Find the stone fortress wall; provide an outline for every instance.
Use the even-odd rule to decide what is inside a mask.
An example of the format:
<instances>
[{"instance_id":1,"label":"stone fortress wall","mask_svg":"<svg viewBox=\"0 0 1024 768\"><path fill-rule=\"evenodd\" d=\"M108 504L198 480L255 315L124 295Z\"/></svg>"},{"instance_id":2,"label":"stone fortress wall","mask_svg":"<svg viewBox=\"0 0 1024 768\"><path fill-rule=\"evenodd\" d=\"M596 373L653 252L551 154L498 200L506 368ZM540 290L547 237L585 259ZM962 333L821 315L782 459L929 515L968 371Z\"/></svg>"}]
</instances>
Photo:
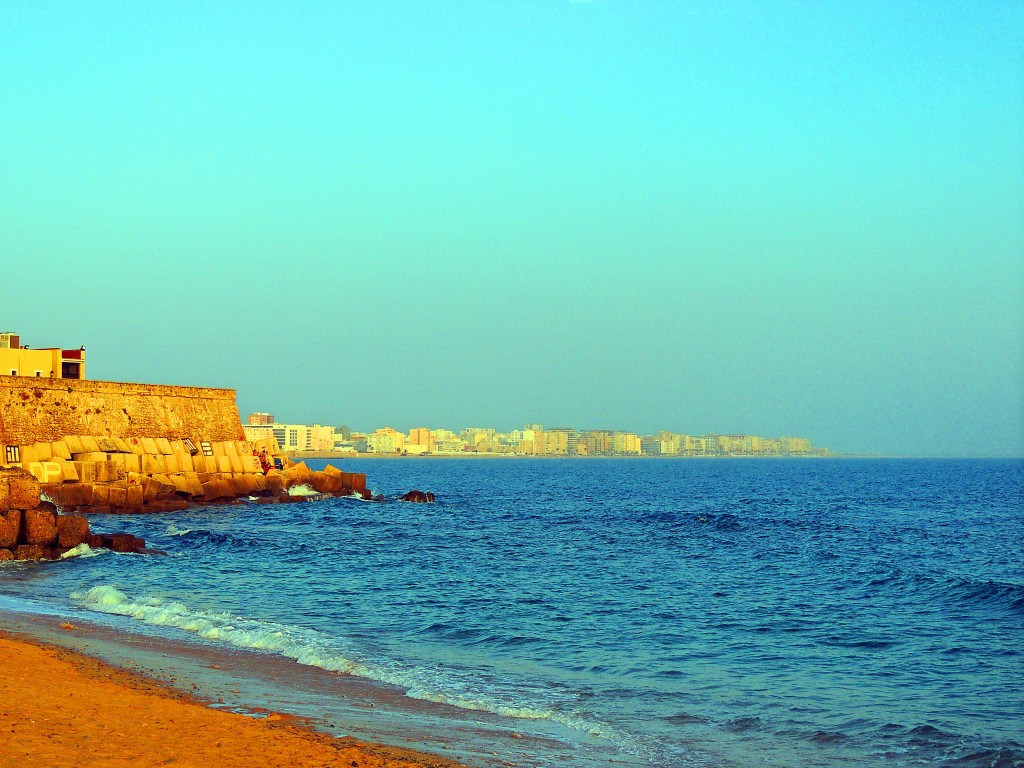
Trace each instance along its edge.
<instances>
[{"instance_id":1,"label":"stone fortress wall","mask_svg":"<svg viewBox=\"0 0 1024 768\"><path fill-rule=\"evenodd\" d=\"M102 435L125 438L162 437L172 440L187 438L214 441L239 441L245 439L235 398L235 390L49 378L0 376L0 445L7 446L57 441L73 435Z\"/></svg>"},{"instance_id":2,"label":"stone fortress wall","mask_svg":"<svg viewBox=\"0 0 1024 768\"><path fill-rule=\"evenodd\" d=\"M317 472L281 456L275 438L246 442L233 390L0 375L0 467L23 469L36 485L34 490L63 513L173 512L194 504L233 503L239 498L263 503L304 501L319 495L358 495L369 498L364 474L343 472L331 466ZM9 518L8 547L17 559L60 556L47 523L45 537L32 534L37 515L33 506L13 506L20 516L20 528ZM60 514L53 513L54 526L61 522ZM49 509L40 515L49 520Z\"/></svg>"}]
</instances>

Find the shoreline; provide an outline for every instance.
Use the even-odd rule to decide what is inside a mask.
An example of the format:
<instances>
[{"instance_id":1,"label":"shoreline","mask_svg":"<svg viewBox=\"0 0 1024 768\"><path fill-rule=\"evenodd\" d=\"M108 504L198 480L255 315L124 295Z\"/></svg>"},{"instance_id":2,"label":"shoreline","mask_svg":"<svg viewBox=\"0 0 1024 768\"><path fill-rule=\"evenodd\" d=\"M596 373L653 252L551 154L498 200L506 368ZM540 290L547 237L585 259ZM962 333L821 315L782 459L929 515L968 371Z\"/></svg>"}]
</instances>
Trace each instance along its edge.
<instances>
[{"instance_id":1,"label":"shoreline","mask_svg":"<svg viewBox=\"0 0 1024 768\"><path fill-rule=\"evenodd\" d=\"M52 610L46 605L5 604L0 594L0 640L9 639L63 654L85 668L127 675L132 684L154 689L157 696L188 702L213 714L230 714L239 720L295 726L312 739L338 748L354 746L384 761L371 762L360 758L266 763L277 766L353 766L352 759L362 768L506 768L538 765L538 754L571 750L571 744L555 734L536 732L528 721L520 723L494 713L468 710L442 702L408 696L404 688L373 679L330 671L280 654L151 631L146 627L125 626L113 616L94 617L72 608ZM16 721L41 720L12 702L10 685L24 674L22 661L10 662L10 652L0 644L0 732L11 732L10 713L17 713ZM74 689L60 676L45 671L24 676L30 683L30 696ZM117 764L92 756L67 763L42 763L50 766L164 765L139 759ZM96 735L89 732L74 737L91 746ZM110 718L101 709L88 716L89 722ZM237 763L238 767L265 764L260 760ZM212 752L221 766L235 767ZM210 761L183 762L187 765L204 766ZM60 711L63 698L50 708ZM0 768L7 765L0 749ZM44 720L53 713L38 713Z\"/></svg>"},{"instance_id":2,"label":"shoreline","mask_svg":"<svg viewBox=\"0 0 1024 768\"><path fill-rule=\"evenodd\" d=\"M41 634L89 635L89 630L52 617L7 617L0 627L0 731L11 734L2 765L45 764L50 766L211 765L234 768L253 766L357 766L364 768L464 768L463 764L443 756L316 730L312 719L286 712L251 706L221 707L201 693L195 693L131 668L130 647L122 664L115 663Z\"/></svg>"},{"instance_id":3,"label":"shoreline","mask_svg":"<svg viewBox=\"0 0 1024 768\"><path fill-rule=\"evenodd\" d=\"M315 460L374 459L509 459L528 461L533 460L662 460L715 460L730 459L811 460L815 459L888 458L868 455L832 454L825 456L807 455L786 455L776 456L739 454L719 455L696 455L692 456L676 455L617 455L613 456L599 455L592 456L578 455L535 455L488 452L435 453L411 454L365 452L360 453L321 451L282 451L279 455L295 460L317 459Z\"/></svg>"}]
</instances>

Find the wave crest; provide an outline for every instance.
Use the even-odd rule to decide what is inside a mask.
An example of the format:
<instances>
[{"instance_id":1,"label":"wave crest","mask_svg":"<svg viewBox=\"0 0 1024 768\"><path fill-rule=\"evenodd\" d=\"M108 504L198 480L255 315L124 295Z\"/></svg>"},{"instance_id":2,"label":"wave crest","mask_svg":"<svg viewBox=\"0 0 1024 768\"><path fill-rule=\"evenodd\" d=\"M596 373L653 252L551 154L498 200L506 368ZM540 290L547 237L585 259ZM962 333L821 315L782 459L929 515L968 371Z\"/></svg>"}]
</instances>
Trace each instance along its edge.
<instances>
[{"instance_id":1,"label":"wave crest","mask_svg":"<svg viewBox=\"0 0 1024 768\"><path fill-rule=\"evenodd\" d=\"M391 662L363 659L339 647L339 641L312 630L237 615L229 612L192 608L179 601L160 597L130 598L126 593L111 585L101 585L72 593L71 597L82 607L94 611L131 618L155 626L172 627L195 634L205 639L222 642L241 648L271 652L292 659L301 664L382 682L402 688L410 698L447 704L463 709L489 712L517 719L549 719L555 713L551 710L469 693L458 681L438 680L432 673Z\"/></svg>"}]
</instances>

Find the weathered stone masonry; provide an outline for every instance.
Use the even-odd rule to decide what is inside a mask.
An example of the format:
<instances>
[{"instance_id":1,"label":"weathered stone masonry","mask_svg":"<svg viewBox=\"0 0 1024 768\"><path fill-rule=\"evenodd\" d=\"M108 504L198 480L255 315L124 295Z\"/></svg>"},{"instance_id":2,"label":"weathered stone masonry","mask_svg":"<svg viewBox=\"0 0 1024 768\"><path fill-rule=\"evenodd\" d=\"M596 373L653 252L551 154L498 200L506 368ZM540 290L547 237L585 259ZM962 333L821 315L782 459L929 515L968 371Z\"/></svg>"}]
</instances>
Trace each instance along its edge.
<instances>
[{"instance_id":1,"label":"weathered stone masonry","mask_svg":"<svg viewBox=\"0 0 1024 768\"><path fill-rule=\"evenodd\" d=\"M310 489L321 495L360 495L368 499L365 474L342 472L330 466L316 473L279 455L279 446L273 437L253 442L245 441L234 390L73 380L0 376L0 465L25 470L35 490L64 513L174 512L195 504L230 502L243 498L261 502L306 501ZM30 559L63 555L49 539L58 524L68 527L70 520L45 510L37 514L34 506L12 506L17 515L6 515L0 522L1 559ZM142 545L113 539L102 546L113 548ZM5 475L16 487L21 488L17 475ZM33 533L37 523L45 528L43 536ZM310 487L293 494L289 491L297 486Z\"/></svg>"},{"instance_id":2,"label":"weathered stone masonry","mask_svg":"<svg viewBox=\"0 0 1024 768\"><path fill-rule=\"evenodd\" d=\"M0 445L17 445L57 441L72 435L108 435L126 438L160 436L173 440L187 437L221 441L238 441L244 438L234 390L97 381L0 376Z\"/></svg>"}]
</instances>

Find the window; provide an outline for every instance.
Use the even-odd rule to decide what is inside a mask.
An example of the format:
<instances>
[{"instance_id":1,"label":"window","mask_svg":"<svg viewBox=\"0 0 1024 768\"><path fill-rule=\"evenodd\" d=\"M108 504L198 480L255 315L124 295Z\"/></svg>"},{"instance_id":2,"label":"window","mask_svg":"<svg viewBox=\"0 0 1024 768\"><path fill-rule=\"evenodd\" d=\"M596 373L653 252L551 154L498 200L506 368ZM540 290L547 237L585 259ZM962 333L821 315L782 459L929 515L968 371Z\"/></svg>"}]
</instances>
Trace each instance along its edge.
<instances>
[{"instance_id":1,"label":"window","mask_svg":"<svg viewBox=\"0 0 1024 768\"><path fill-rule=\"evenodd\" d=\"M42 375L42 371L40 370L36 370L35 373L35 377L41 377Z\"/></svg>"},{"instance_id":2,"label":"window","mask_svg":"<svg viewBox=\"0 0 1024 768\"><path fill-rule=\"evenodd\" d=\"M11 370L11 376L17 376L19 375L17 370Z\"/></svg>"}]
</instances>

